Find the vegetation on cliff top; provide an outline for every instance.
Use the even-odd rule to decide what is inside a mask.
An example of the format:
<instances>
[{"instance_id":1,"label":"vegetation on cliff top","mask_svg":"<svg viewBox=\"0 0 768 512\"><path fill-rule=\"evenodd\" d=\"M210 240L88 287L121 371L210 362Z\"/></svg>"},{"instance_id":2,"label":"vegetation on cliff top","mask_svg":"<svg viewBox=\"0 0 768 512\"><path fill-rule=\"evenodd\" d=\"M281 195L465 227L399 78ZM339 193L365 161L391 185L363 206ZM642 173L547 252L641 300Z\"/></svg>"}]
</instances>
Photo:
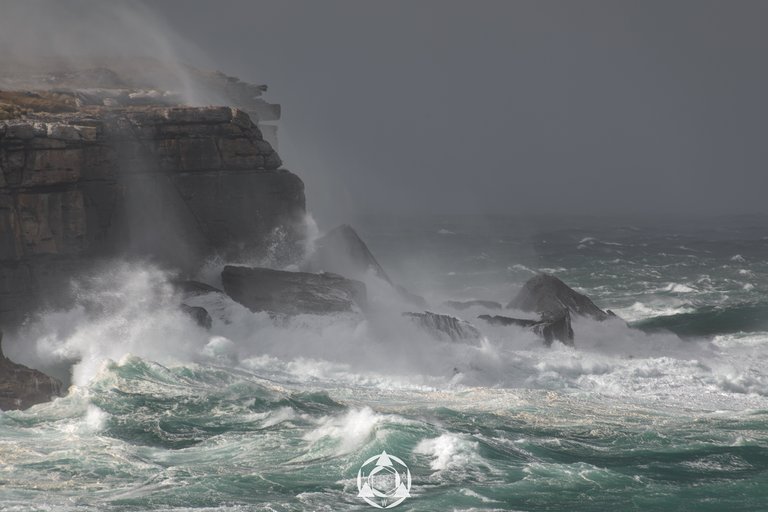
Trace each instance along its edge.
<instances>
[{"instance_id":1,"label":"vegetation on cliff top","mask_svg":"<svg viewBox=\"0 0 768 512\"><path fill-rule=\"evenodd\" d=\"M60 113L77 111L77 105L75 95L66 93L47 91L0 91L0 120L16 119L28 113L39 112Z\"/></svg>"}]
</instances>

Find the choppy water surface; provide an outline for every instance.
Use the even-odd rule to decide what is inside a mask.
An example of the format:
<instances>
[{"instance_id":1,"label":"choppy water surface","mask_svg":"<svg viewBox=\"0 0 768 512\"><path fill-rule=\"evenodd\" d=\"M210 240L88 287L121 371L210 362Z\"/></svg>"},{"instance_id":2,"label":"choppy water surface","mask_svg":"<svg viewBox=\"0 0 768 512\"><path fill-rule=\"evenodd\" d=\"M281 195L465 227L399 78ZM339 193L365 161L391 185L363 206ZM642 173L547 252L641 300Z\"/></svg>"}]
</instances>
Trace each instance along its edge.
<instances>
[{"instance_id":1,"label":"choppy water surface","mask_svg":"<svg viewBox=\"0 0 768 512\"><path fill-rule=\"evenodd\" d=\"M642 330L615 323L574 322L577 348L544 348L534 336L522 329L479 326L487 338L479 348L433 341L400 317L401 306L373 282L368 290L382 311L373 319L299 317L283 325L213 295L195 299L215 316L212 332L203 331L181 313L163 272L140 265L120 265L81 294L83 304L97 300L103 306L97 315L82 306L41 316L9 342L8 355L28 363L55 369L77 359L70 395L25 411L0 414L0 500L3 510L373 510L357 496L357 471L366 460L384 450L406 461L412 476L411 496L395 510L520 510L524 511L623 510L679 511L768 510L768 261L768 225L762 217L671 224L524 221L502 218L434 218L426 221L369 219L357 227L392 277L425 295L436 312L445 299L491 299L505 303L534 271L553 273ZM451 313L473 321L480 308Z\"/></svg>"}]
</instances>

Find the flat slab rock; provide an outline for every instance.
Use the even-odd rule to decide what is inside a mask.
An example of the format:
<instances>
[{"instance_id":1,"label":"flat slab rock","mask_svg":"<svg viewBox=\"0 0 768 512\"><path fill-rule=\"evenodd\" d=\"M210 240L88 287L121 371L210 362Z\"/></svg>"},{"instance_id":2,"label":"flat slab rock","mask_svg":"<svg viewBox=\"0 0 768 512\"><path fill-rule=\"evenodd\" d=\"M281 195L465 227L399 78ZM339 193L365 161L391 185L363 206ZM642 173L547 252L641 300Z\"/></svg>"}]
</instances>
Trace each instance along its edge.
<instances>
[{"instance_id":1,"label":"flat slab rock","mask_svg":"<svg viewBox=\"0 0 768 512\"><path fill-rule=\"evenodd\" d=\"M553 341L557 340L568 346L574 346L574 332L571 326L570 315L566 309L558 318L545 318L538 320L524 319L520 319L497 315L481 315L477 317L493 325L499 325L506 326L513 325L526 328L530 328L533 332L542 337L547 346L551 345Z\"/></svg>"},{"instance_id":2,"label":"flat slab rock","mask_svg":"<svg viewBox=\"0 0 768 512\"><path fill-rule=\"evenodd\" d=\"M421 313L406 312L402 315L411 319L418 325L437 339L442 340L446 339L456 342L467 342L465 341L478 342L481 338L481 334L473 325L466 321L447 315L438 314L429 311Z\"/></svg>"},{"instance_id":3,"label":"flat slab rock","mask_svg":"<svg viewBox=\"0 0 768 512\"><path fill-rule=\"evenodd\" d=\"M254 268L239 266L226 266L221 274L224 290L233 299L254 312L263 311L290 315L305 314L328 314L348 312L357 312L366 308L366 288L364 283L331 273L290 272L263 268Z\"/></svg>"}]
</instances>

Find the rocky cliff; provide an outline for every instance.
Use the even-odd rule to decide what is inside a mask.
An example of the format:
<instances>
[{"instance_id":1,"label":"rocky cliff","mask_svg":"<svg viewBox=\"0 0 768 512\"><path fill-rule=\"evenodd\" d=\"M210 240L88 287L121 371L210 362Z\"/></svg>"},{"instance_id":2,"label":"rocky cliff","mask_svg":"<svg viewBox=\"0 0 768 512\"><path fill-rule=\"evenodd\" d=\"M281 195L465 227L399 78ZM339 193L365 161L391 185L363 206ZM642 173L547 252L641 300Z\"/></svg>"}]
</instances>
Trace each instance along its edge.
<instances>
[{"instance_id":1,"label":"rocky cliff","mask_svg":"<svg viewBox=\"0 0 768 512\"><path fill-rule=\"evenodd\" d=\"M72 276L93 266L98 260L118 255L148 256L177 268L190 269L209 253L258 255L264 252L272 239L282 240L280 257L291 258L292 248L301 240L305 210L304 187L298 176L280 168L282 161L246 113L229 107L165 107L161 106L113 107L80 106L58 110L43 105L32 112L17 109L11 119L0 121L0 324L12 324L37 305L57 302ZM33 100L36 93L19 93Z\"/></svg>"},{"instance_id":2,"label":"rocky cliff","mask_svg":"<svg viewBox=\"0 0 768 512\"><path fill-rule=\"evenodd\" d=\"M25 409L35 404L45 402L61 393L61 382L38 371L16 363L5 357L2 351L2 332L0 332L0 410L19 409Z\"/></svg>"}]
</instances>

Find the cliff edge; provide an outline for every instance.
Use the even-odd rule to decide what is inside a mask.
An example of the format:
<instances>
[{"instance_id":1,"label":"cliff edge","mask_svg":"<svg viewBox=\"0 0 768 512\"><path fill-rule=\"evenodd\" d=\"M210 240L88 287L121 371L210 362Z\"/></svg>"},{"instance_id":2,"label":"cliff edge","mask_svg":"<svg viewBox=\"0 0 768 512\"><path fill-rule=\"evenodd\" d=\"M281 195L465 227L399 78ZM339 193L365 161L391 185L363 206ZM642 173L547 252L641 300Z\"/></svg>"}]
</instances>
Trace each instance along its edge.
<instances>
[{"instance_id":1,"label":"cliff edge","mask_svg":"<svg viewBox=\"0 0 768 512\"><path fill-rule=\"evenodd\" d=\"M126 255L147 257L176 268L192 270L208 254L257 256L267 250L271 237L280 237L281 258L289 259L302 238L305 209L304 185L300 178L281 167L281 159L247 114L235 108L143 105L126 107L82 106L65 93L5 92L4 98L12 114L0 122L0 325L14 325L36 306L57 304L73 276L90 268L100 259Z\"/></svg>"}]
</instances>

